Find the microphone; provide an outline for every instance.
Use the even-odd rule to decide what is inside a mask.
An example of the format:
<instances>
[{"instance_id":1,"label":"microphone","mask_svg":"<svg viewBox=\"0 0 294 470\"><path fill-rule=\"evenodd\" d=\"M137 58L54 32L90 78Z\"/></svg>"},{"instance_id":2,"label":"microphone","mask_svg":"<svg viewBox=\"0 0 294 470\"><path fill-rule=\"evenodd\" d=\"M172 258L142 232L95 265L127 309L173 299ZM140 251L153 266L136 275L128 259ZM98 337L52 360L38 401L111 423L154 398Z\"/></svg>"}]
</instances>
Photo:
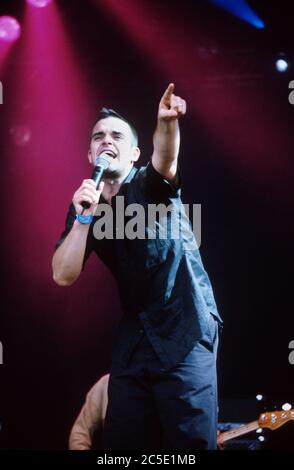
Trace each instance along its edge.
<instances>
[{"instance_id":1,"label":"microphone","mask_svg":"<svg viewBox=\"0 0 294 470\"><path fill-rule=\"evenodd\" d=\"M96 159L95 163L95 167L92 175L91 178L95 183L96 185L96 189L98 189L101 180L103 176L105 170L107 170L110 164L109 156L106 152L102 152ZM82 201L81 204L84 209L88 209L89 208L91 204L87 201Z\"/></svg>"}]
</instances>

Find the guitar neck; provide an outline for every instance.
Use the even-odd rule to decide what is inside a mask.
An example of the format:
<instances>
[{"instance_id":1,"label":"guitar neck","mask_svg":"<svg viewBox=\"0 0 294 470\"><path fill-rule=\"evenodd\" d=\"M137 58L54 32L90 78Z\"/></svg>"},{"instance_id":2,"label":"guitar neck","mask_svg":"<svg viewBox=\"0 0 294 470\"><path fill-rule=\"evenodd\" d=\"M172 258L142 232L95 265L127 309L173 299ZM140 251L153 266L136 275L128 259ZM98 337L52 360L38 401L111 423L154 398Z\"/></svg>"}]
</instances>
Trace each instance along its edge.
<instances>
[{"instance_id":1,"label":"guitar neck","mask_svg":"<svg viewBox=\"0 0 294 470\"><path fill-rule=\"evenodd\" d=\"M221 442L224 442L237 437L253 431L259 428L260 427L258 422L257 420L252 422L251 422L240 427L236 429L234 429L221 433L220 438L221 438Z\"/></svg>"},{"instance_id":2,"label":"guitar neck","mask_svg":"<svg viewBox=\"0 0 294 470\"><path fill-rule=\"evenodd\" d=\"M291 420L294 420L294 409L290 409L286 411L282 410L278 411L273 411L262 413L257 421L253 421L238 428L223 432L218 437L218 442L221 444L226 441L253 431L259 428L267 428L273 430L278 428L286 423Z\"/></svg>"}]
</instances>

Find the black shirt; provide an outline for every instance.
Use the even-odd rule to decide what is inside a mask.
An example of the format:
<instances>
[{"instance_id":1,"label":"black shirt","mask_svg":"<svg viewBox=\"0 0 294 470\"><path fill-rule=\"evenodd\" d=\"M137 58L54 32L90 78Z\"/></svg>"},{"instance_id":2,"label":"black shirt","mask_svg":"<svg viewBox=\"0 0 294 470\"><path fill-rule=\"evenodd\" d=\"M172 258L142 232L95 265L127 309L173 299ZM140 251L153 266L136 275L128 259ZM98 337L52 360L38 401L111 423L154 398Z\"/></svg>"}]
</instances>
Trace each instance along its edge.
<instances>
[{"instance_id":1,"label":"black shirt","mask_svg":"<svg viewBox=\"0 0 294 470\"><path fill-rule=\"evenodd\" d=\"M117 195L112 198L111 207L113 215L113 238L96 239L97 233L97 225L103 216L95 217L89 230L85 252L84 263L93 250L112 272L118 284L122 308L124 314L121 324L113 359L122 363L126 363L143 330L157 353L164 367L171 367L181 361L206 331L208 318L211 313L221 323L209 278L203 266L189 220L185 213L180 196L180 187L173 185L163 178L150 163L145 167L133 168L121 186ZM128 207L132 216L124 217L124 226L126 230L133 217L137 217L137 222L145 218L145 239L121 237L121 227L116 231L122 212ZM59 246L71 229L76 216L74 206L71 204L66 221L66 228L57 244ZM150 222L148 218L148 208L152 205L163 204L162 208L169 206L169 210ZM130 204L140 204L139 211L134 210ZM99 207L106 202L101 197ZM177 223L180 231L173 231Z\"/></svg>"}]
</instances>

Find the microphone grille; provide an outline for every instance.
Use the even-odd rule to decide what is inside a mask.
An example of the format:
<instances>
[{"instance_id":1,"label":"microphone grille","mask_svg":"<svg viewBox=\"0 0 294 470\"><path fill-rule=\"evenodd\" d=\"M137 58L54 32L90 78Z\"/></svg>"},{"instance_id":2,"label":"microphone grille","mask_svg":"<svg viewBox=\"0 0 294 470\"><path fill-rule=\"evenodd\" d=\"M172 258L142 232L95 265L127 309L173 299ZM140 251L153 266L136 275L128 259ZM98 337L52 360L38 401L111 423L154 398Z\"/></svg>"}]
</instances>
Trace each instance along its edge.
<instances>
[{"instance_id":1,"label":"microphone grille","mask_svg":"<svg viewBox=\"0 0 294 470\"><path fill-rule=\"evenodd\" d=\"M108 155L106 153L102 153L99 157L97 157L95 162L95 166L99 166L103 168L104 170L108 169L109 165L110 165L110 161Z\"/></svg>"}]
</instances>

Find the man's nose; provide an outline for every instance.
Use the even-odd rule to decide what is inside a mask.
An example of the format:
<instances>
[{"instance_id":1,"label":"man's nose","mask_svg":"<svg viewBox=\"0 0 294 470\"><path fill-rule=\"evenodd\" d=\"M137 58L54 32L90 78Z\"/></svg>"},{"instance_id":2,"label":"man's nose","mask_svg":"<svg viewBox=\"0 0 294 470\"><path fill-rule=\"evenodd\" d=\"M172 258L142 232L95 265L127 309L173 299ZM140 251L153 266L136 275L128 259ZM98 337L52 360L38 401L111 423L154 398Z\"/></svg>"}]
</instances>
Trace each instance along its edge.
<instances>
[{"instance_id":1,"label":"man's nose","mask_svg":"<svg viewBox=\"0 0 294 470\"><path fill-rule=\"evenodd\" d=\"M106 145L113 144L113 140L111 135L107 134L104 137L102 142L104 143L102 144L108 144Z\"/></svg>"}]
</instances>

